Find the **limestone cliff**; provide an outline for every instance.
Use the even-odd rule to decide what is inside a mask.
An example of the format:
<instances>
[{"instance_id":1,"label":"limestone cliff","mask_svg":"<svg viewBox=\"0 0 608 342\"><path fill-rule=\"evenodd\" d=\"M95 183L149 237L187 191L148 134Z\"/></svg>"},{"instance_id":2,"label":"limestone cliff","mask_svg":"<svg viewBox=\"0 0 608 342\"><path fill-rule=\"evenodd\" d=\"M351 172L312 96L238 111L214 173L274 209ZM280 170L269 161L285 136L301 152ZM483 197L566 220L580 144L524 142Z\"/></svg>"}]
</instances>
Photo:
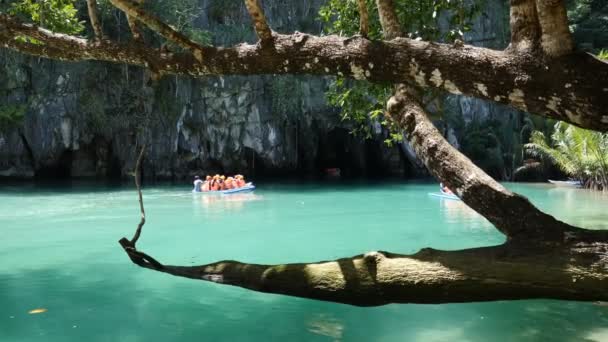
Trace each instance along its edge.
<instances>
[{"instance_id":1,"label":"limestone cliff","mask_svg":"<svg viewBox=\"0 0 608 342\"><path fill-rule=\"evenodd\" d=\"M381 132L371 141L364 141L349 134L349 123L341 121L336 110L326 104L324 93L330 81L323 78L280 76L238 77L221 77L196 80L169 76L158 82L150 82L148 73L140 68L98 63L63 63L19 55L6 50L0 50L0 106L23 106L26 115L21 123L0 132L0 175L19 177L126 177L133 167L136 145L145 137L150 146L145 160L144 175L151 178L182 178L196 173L235 172L262 175L271 173L290 174L317 174L325 168L340 167L344 173L356 174L377 173L405 175L410 165L397 147L389 148L383 142L386 136ZM225 45L254 38L246 11L240 2L228 1L223 12L213 8L219 1L201 0L200 7L207 9L196 24L212 33L214 44ZM297 30L319 33L320 25L314 18L322 1L294 1L266 2L267 12L271 26L282 33ZM146 130L137 129L145 122Z\"/></svg>"},{"instance_id":2,"label":"limestone cliff","mask_svg":"<svg viewBox=\"0 0 608 342\"><path fill-rule=\"evenodd\" d=\"M324 94L330 80L316 77L268 76L244 77L239 76L193 79L169 76L158 82L151 82L147 71L128 66L97 63L62 63L20 55L0 49L0 110L8 106L18 106L24 110L24 119L12 127L0 129L0 175L19 177L126 177L133 168L137 144L145 139L150 145L144 165L144 175L149 178L183 178L195 173L238 172L254 175L279 174L318 174L325 168L340 167L344 174L407 175L419 172L409 161L407 145L388 148L384 143L386 133L379 129L373 139L365 141L349 134L349 123L341 121L337 110L326 103ZM254 40L248 16L240 1L226 1L221 11L216 0L199 0L200 7L207 9L197 20L197 26L211 32L215 46ZM322 29L315 17L322 0L264 2L271 27L280 32L302 31L317 33ZM476 21L474 30L465 38L478 45L501 47L508 41L504 18L507 8L502 2L490 2ZM445 111L454 112L468 120L505 115L510 109L465 97L452 97ZM449 128L446 132L455 145L459 138Z\"/></svg>"}]
</instances>

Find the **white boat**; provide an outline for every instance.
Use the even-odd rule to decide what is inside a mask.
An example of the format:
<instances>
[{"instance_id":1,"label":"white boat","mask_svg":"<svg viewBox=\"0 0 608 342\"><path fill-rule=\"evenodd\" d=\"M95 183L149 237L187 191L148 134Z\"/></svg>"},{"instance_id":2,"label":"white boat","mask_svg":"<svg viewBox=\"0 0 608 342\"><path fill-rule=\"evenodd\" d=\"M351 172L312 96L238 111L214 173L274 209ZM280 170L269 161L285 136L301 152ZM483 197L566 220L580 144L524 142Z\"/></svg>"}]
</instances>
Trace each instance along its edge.
<instances>
[{"instance_id":1,"label":"white boat","mask_svg":"<svg viewBox=\"0 0 608 342\"><path fill-rule=\"evenodd\" d=\"M193 193L212 194L231 194L249 192L255 190L256 186L252 183L250 182L248 183L247 183L243 186L238 188L225 190L215 191L206 191L204 192L200 191L192 190Z\"/></svg>"},{"instance_id":2,"label":"white boat","mask_svg":"<svg viewBox=\"0 0 608 342\"><path fill-rule=\"evenodd\" d=\"M548 180L551 184L562 187L571 187L580 188L582 187L582 183L580 181L574 180L564 181L552 180Z\"/></svg>"},{"instance_id":3,"label":"white boat","mask_svg":"<svg viewBox=\"0 0 608 342\"><path fill-rule=\"evenodd\" d=\"M461 200L460 198L453 194L439 193L429 193L430 196L453 200Z\"/></svg>"}]
</instances>

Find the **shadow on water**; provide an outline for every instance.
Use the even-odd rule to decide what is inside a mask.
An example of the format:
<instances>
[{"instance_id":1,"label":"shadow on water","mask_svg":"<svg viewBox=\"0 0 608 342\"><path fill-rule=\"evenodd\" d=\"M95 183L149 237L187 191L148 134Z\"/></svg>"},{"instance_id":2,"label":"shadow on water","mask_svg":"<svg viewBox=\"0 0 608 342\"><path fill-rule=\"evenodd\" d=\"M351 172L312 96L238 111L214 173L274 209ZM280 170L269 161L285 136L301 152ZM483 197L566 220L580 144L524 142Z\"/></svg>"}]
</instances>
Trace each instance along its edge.
<instances>
[{"instance_id":1,"label":"shadow on water","mask_svg":"<svg viewBox=\"0 0 608 342\"><path fill-rule=\"evenodd\" d=\"M3 235L0 256L4 263L0 269L0 341L130 341L433 341L608 341L608 308L586 303L550 301L526 301L438 305L389 305L371 309L253 292L237 288L178 278L137 268L130 263L116 243L118 237L132 233L138 218L138 208L132 187L107 189L94 183L90 188L77 186L67 191L47 188L58 196L38 207L40 188L33 186L23 192L33 195L25 199L21 197L22 186L12 189L6 199L0 230ZM342 257L380 248L396 252L413 252L422 246L450 249L501 243L503 238L463 205L432 200L428 195L436 186L397 183L386 185L366 182L355 186L345 183L317 183L304 187L289 183L264 185L251 196L229 200L193 198L188 184L168 187L149 187L144 194L149 216L143 243L146 251L159 254L161 260L186 264L190 257L199 264L229 258L255 262L283 262ZM522 188L549 211L566 215L570 211L544 189ZM42 307L49 311L31 316L27 311ZM602 209L596 205L588 216L596 216ZM341 263L344 273L352 269L352 264ZM360 279L348 278L353 285ZM575 197L572 206L580 208ZM62 198L61 191L71 194ZM5 197L4 184L0 190ZM93 191L92 196L81 195Z\"/></svg>"},{"instance_id":2,"label":"shadow on water","mask_svg":"<svg viewBox=\"0 0 608 342\"><path fill-rule=\"evenodd\" d=\"M236 288L171 277L135 268L125 260L124 264L109 264L89 263L70 265L69 269L55 268L42 269L13 274L0 274L0 341L27 341L42 338L48 341L249 341L257 340L322 341L549 341L604 341L608 334L608 308L585 303L550 301L528 301L435 305L391 305L373 308L361 308L289 297L256 293ZM33 308L47 308L47 312L35 315L27 314Z\"/></svg>"}]
</instances>

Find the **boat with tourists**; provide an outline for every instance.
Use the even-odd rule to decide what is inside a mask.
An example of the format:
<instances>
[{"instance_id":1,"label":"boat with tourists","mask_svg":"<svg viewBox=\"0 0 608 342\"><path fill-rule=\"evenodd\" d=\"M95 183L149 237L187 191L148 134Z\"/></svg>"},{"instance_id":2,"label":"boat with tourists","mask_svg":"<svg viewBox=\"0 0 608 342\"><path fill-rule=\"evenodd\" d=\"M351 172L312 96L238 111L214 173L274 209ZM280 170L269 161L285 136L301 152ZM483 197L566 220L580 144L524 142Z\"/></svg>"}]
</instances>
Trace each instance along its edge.
<instances>
[{"instance_id":1,"label":"boat with tourists","mask_svg":"<svg viewBox=\"0 0 608 342\"><path fill-rule=\"evenodd\" d=\"M251 182L245 182L244 176L240 175L236 175L232 177L226 177L223 175L215 175L214 177L207 175L205 181L201 180L199 176L195 176L193 193L218 194L231 194L255 191L255 185Z\"/></svg>"},{"instance_id":2,"label":"boat with tourists","mask_svg":"<svg viewBox=\"0 0 608 342\"><path fill-rule=\"evenodd\" d=\"M430 196L453 200L457 200L460 201L461 199L457 196L446 186L442 183L440 183L440 192L438 193L429 193Z\"/></svg>"},{"instance_id":3,"label":"boat with tourists","mask_svg":"<svg viewBox=\"0 0 608 342\"><path fill-rule=\"evenodd\" d=\"M256 187L253 183L249 182L250 183L246 183L243 187L233 189L209 191L196 191L194 188L192 191L193 193L212 194L232 194L249 192L254 191Z\"/></svg>"},{"instance_id":4,"label":"boat with tourists","mask_svg":"<svg viewBox=\"0 0 608 342\"><path fill-rule=\"evenodd\" d=\"M549 179L548 181L552 184L556 186L563 187L569 187L582 188L583 185L582 185L581 181L575 180L562 181L554 180Z\"/></svg>"},{"instance_id":5,"label":"boat with tourists","mask_svg":"<svg viewBox=\"0 0 608 342\"><path fill-rule=\"evenodd\" d=\"M456 200L460 201L461 199L455 195L453 194L448 194L440 192L441 193L429 193L430 197L431 196L437 197L445 199Z\"/></svg>"}]
</instances>

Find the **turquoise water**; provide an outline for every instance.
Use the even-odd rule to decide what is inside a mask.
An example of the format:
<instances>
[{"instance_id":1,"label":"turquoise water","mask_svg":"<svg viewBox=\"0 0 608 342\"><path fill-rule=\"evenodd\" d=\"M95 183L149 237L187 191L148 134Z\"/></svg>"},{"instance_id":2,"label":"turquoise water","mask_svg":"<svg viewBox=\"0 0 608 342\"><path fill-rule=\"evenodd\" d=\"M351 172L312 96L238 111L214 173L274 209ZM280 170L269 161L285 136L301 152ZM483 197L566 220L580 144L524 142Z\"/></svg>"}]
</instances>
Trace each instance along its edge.
<instances>
[{"instance_id":1,"label":"turquoise water","mask_svg":"<svg viewBox=\"0 0 608 342\"><path fill-rule=\"evenodd\" d=\"M253 292L237 288L169 276L136 267L129 261L116 241L123 236L131 236L140 218L134 189L78 186L51 188L0 186L0 341L269 341L582 341L608 341L608 307L585 303L537 300L531 301L437 305L390 305L374 308L363 308ZM437 184L393 184L354 184L262 185L255 193L219 197L189 193L189 186L147 187L144 192L148 220L138 247L165 263L189 265L228 259L262 263L277 263L331 259L379 249L403 253L414 252L426 245L446 250L502 243L503 237L482 218L459 202L429 197L428 192L436 191ZM568 222L598 229L608 229L608 196L581 190L559 189L543 185L508 185L513 189L529 196L535 204ZM27 314L36 307L49 310L40 314Z\"/></svg>"}]
</instances>

